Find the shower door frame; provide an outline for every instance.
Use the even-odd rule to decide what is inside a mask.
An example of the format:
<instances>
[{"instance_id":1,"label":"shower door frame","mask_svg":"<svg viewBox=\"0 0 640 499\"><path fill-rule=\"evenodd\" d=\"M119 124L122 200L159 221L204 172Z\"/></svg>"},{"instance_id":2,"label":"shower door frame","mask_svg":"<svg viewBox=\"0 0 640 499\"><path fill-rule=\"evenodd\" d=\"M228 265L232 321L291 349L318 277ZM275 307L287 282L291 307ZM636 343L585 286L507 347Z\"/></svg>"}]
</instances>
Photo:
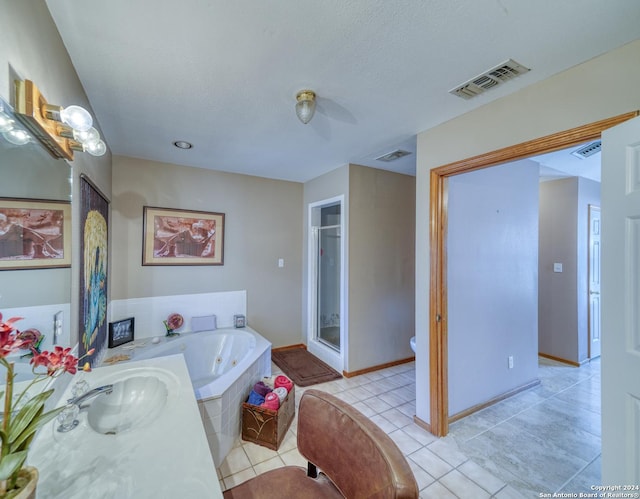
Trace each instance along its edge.
<instances>
[{"instance_id":1,"label":"shower door frame","mask_svg":"<svg viewBox=\"0 0 640 499\"><path fill-rule=\"evenodd\" d=\"M346 230L345 196L341 195L308 204L308 228L307 309L307 350L341 373L346 369L345 362L347 351L347 339L346 300ZM319 224L314 224L314 213L323 207L340 204L340 317L339 321L340 329L340 347L339 351L325 344L317 339L318 311L318 295L317 291L318 273L316 228Z\"/></svg>"}]
</instances>

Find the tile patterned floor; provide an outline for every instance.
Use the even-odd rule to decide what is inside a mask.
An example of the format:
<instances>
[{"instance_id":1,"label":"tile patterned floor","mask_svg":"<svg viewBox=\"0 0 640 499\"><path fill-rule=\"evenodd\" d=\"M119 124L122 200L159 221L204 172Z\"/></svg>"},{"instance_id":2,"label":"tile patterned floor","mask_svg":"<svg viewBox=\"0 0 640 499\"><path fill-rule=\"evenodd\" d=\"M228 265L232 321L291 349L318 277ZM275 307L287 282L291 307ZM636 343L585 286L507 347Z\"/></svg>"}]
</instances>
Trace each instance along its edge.
<instances>
[{"instance_id":1,"label":"tile patterned floor","mask_svg":"<svg viewBox=\"0 0 640 499\"><path fill-rule=\"evenodd\" d=\"M390 435L408 459L420 489L420 498L446 498L477 499L493 497L503 499L540 497L541 493L568 492L588 492L591 485L600 484L600 360L578 368L540 358L539 369L540 385L476 413L451 425L450 434L443 438L437 438L412 422L415 411L415 370L413 362L350 378L328 382L312 387L327 391L352 404ZM278 451L273 451L252 443L239 441L217 471L223 491L265 471L286 465L306 466L306 460L297 452L296 441L297 418L291 427ZM296 387L296 404L305 389ZM273 374L280 373L279 369L274 365Z\"/></svg>"}]
</instances>

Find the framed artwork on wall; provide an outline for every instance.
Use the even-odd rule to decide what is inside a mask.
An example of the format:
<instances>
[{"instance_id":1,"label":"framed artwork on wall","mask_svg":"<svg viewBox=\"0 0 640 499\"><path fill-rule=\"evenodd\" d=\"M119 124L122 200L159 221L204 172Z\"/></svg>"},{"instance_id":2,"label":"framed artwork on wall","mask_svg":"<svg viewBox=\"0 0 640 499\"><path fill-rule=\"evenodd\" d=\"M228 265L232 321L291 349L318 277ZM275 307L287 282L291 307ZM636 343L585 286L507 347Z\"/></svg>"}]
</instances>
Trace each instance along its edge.
<instances>
[{"instance_id":1,"label":"framed artwork on wall","mask_svg":"<svg viewBox=\"0 0 640 499\"><path fill-rule=\"evenodd\" d=\"M0 198L0 270L14 270L71 267L71 206L69 202L31 199Z\"/></svg>"},{"instance_id":2,"label":"framed artwork on wall","mask_svg":"<svg viewBox=\"0 0 640 499\"><path fill-rule=\"evenodd\" d=\"M225 213L220 213L152 207L145 206L143 214L143 246L142 265L224 265L224 231Z\"/></svg>"},{"instance_id":3,"label":"framed artwork on wall","mask_svg":"<svg viewBox=\"0 0 640 499\"><path fill-rule=\"evenodd\" d=\"M80 262L79 277L80 281L79 290L79 355L82 356L95 347L93 354L86 359L93 366L96 359L100 359L107 342L107 324L106 320L108 280L107 264L108 260L108 226L109 204L107 199L83 173L80 178Z\"/></svg>"}]
</instances>

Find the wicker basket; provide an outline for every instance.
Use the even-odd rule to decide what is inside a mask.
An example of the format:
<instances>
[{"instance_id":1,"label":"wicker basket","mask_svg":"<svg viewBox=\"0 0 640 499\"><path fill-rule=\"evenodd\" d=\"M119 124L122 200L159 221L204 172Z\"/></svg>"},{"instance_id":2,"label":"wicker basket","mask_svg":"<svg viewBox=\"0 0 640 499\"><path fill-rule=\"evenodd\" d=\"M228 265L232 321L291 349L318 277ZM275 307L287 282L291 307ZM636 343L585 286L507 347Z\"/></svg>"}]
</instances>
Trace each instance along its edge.
<instances>
[{"instance_id":1,"label":"wicker basket","mask_svg":"<svg viewBox=\"0 0 640 499\"><path fill-rule=\"evenodd\" d=\"M242 439L248 441L261 445L273 450L277 450L293 420L295 413L295 388L292 388L278 410L276 411L244 402L242 406Z\"/></svg>"}]
</instances>

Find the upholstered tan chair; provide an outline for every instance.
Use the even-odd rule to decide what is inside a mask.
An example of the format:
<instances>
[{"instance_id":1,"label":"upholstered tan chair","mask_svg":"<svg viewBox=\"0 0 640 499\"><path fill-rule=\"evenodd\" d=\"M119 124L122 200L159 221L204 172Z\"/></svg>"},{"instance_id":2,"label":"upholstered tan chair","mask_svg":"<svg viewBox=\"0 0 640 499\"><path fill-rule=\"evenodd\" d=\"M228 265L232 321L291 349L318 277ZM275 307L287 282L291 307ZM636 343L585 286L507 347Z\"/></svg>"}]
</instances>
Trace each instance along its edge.
<instances>
[{"instance_id":1,"label":"upholstered tan chair","mask_svg":"<svg viewBox=\"0 0 640 499\"><path fill-rule=\"evenodd\" d=\"M298 451L309 461L307 469L296 466L287 466L267 472L225 491L224 498L229 499L261 498L296 499L318 498L377 499L415 499L419 497L419 491L413 474L405 458L391 438L365 416L348 404L325 392L310 388L302 396L299 408L297 438Z\"/></svg>"}]
</instances>

